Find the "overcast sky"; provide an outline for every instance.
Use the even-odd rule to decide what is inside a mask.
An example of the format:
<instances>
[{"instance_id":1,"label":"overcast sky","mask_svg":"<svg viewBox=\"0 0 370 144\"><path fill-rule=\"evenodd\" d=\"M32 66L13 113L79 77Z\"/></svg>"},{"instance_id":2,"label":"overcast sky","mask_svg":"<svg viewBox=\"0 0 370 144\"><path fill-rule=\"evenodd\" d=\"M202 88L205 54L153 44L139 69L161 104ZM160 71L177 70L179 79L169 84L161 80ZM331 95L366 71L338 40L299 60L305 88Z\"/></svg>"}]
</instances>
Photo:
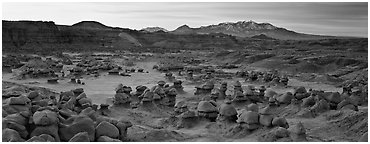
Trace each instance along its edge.
<instances>
[{"instance_id":1,"label":"overcast sky","mask_svg":"<svg viewBox=\"0 0 370 144\"><path fill-rule=\"evenodd\" d=\"M88 20L98 21L109 26L135 29L139 30L145 27L159 26L169 30L173 30L185 23L191 27L197 27L226 22L248 21L252 20L260 23L265 22L294 31L311 34L346 36L356 36L367 37L368 29L368 3L291 3L287 2L281 3L258 3L254 2L230 3L198 3L194 2L188 3L162 3L129 3L125 2L107 3L34 3L21 3L3 3L2 14L4 20L34 20L53 21L57 24L70 25L81 21Z\"/></svg>"}]
</instances>

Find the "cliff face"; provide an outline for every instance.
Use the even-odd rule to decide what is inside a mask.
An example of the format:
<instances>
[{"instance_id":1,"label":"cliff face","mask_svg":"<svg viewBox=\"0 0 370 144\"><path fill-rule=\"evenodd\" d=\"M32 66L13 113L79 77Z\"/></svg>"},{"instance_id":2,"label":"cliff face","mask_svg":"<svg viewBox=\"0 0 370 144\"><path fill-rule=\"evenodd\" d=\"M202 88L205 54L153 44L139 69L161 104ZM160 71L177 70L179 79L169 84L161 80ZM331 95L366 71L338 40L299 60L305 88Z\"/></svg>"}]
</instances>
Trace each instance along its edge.
<instances>
[{"instance_id":1,"label":"cliff face","mask_svg":"<svg viewBox=\"0 0 370 144\"><path fill-rule=\"evenodd\" d=\"M30 43L57 43L61 41L60 34L58 29L54 22L31 21L30 21L4 21L2 22L3 26L3 31L2 35L3 39L3 48L9 48L7 47L14 48L12 47L19 48Z\"/></svg>"},{"instance_id":2,"label":"cliff face","mask_svg":"<svg viewBox=\"0 0 370 144\"><path fill-rule=\"evenodd\" d=\"M119 36L119 35L123 29L116 29L108 27L104 29L93 29L90 27L85 27L80 25L74 26L69 26L57 25L53 22L33 21L2 21L3 25L2 42L3 40L3 51L8 52L8 51L13 52L21 51L34 52L50 52L54 51L67 50L79 51L92 50L113 49L118 49L132 47L136 47L133 43Z\"/></svg>"}]
</instances>

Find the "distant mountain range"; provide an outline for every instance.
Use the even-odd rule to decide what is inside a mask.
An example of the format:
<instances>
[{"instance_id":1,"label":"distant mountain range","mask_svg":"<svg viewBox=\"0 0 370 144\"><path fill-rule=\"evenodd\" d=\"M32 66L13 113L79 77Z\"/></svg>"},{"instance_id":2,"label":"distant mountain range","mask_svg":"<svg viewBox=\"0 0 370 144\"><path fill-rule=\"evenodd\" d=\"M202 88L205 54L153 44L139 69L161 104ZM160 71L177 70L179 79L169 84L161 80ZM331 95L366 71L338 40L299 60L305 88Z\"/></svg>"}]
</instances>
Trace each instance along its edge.
<instances>
[{"instance_id":1,"label":"distant mountain range","mask_svg":"<svg viewBox=\"0 0 370 144\"><path fill-rule=\"evenodd\" d=\"M334 36L314 35L309 34L299 33L283 28L275 26L269 23L259 23L249 20L251 21L239 21L234 23L232 22L228 22L220 23L216 25L202 26L198 28L192 28L187 25L183 25L172 31L168 31L167 29L159 27L150 27L144 28L139 31L144 32L151 33L158 32L162 32L180 35L195 34L205 34L220 33L234 36L239 37L246 37L264 39L269 39L292 40L311 40L322 39L345 38L352 38L350 37L338 37ZM72 27L90 29L113 29L113 27L110 27L95 21L83 21L72 25ZM120 27L115 29L121 29Z\"/></svg>"},{"instance_id":2,"label":"distant mountain range","mask_svg":"<svg viewBox=\"0 0 370 144\"><path fill-rule=\"evenodd\" d=\"M239 37L250 37L257 36L262 34L265 36L270 37L274 39L289 40L300 40L317 39L336 38L338 37L330 36L314 35L299 33L283 28L277 27L269 23L257 23L253 21L241 21L234 23L231 22L223 23L216 25L203 26L198 28L191 28L187 25L183 25L172 31L169 33L178 34L201 34L220 33L227 34Z\"/></svg>"},{"instance_id":3,"label":"distant mountain range","mask_svg":"<svg viewBox=\"0 0 370 144\"><path fill-rule=\"evenodd\" d=\"M164 31L162 32L167 32L169 31L165 29L160 27L149 27L141 29L141 31L150 32L150 33L155 32Z\"/></svg>"}]
</instances>

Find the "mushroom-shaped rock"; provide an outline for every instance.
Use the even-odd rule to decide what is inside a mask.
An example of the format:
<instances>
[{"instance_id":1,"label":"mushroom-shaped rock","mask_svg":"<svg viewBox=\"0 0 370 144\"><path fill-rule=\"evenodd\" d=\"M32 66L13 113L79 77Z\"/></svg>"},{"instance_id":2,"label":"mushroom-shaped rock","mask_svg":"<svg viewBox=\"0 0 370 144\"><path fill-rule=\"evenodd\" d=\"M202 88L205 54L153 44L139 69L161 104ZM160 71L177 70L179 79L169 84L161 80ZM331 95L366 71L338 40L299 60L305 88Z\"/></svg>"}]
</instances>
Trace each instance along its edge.
<instances>
[{"instance_id":1,"label":"mushroom-shaped rock","mask_svg":"<svg viewBox=\"0 0 370 144\"><path fill-rule=\"evenodd\" d=\"M258 124L259 120L258 121L259 117L259 116L257 112L247 111L248 110L243 110L241 114L239 116L237 122L240 123L254 124Z\"/></svg>"},{"instance_id":2,"label":"mushroom-shaped rock","mask_svg":"<svg viewBox=\"0 0 370 144\"><path fill-rule=\"evenodd\" d=\"M248 110L243 110L239 116L237 122L242 125L247 126L245 127L249 130L253 130L258 128L259 126L259 116L257 112L247 111Z\"/></svg>"},{"instance_id":3,"label":"mushroom-shaped rock","mask_svg":"<svg viewBox=\"0 0 370 144\"><path fill-rule=\"evenodd\" d=\"M257 104L253 103L252 103L248 105L247 108L248 111L257 112L258 113L259 108Z\"/></svg>"},{"instance_id":4,"label":"mushroom-shaped rock","mask_svg":"<svg viewBox=\"0 0 370 144\"><path fill-rule=\"evenodd\" d=\"M198 115L198 116L203 117L212 121L216 120L218 111L216 107L217 107L217 105L212 103L213 102L207 101L200 101L197 107Z\"/></svg>"},{"instance_id":5,"label":"mushroom-shaped rock","mask_svg":"<svg viewBox=\"0 0 370 144\"><path fill-rule=\"evenodd\" d=\"M78 133L72 137L69 141L70 142L90 142L89 136L87 132L82 132Z\"/></svg>"},{"instance_id":6,"label":"mushroom-shaped rock","mask_svg":"<svg viewBox=\"0 0 370 144\"><path fill-rule=\"evenodd\" d=\"M110 123L105 121L102 121L96 128L95 133L96 131L96 137L105 136L107 136L113 138L118 138L119 134L119 131L117 127Z\"/></svg>"},{"instance_id":7,"label":"mushroom-shaped rock","mask_svg":"<svg viewBox=\"0 0 370 144\"><path fill-rule=\"evenodd\" d=\"M272 122L273 127L274 126L278 126L286 128L289 128L289 126L285 118L279 117L275 117Z\"/></svg>"},{"instance_id":8,"label":"mushroom-shaped rock","mask_svg":"<svg viewBox=\"0 0 370 144\"><path fill-rule=\"evenodd\" d=\"M225 103L221 105L219 109L219 113L224 116L232 116L236 115L235 116L237 115L237 111L236 110L231 104L232 103L228 101L228 102Z\"/></svg>"}]
</instances>

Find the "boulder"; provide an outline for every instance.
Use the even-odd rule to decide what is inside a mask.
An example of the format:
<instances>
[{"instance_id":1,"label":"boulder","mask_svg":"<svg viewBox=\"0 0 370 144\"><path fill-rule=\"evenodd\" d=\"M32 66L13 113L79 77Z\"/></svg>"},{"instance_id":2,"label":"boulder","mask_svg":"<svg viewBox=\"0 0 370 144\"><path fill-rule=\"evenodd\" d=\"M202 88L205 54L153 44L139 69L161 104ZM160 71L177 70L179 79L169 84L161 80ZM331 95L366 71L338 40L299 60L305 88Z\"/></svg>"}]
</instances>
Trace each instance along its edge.
<instances>
[{"instance_id":1,"label":"boulder","mask_svg":"<svg viewBox=\"0 0 370 144\"><path fill-rule=\"evenodd\" d=\"M237 111L236 111L235 107L232 106L230 102L229 102L222 104L219 109L219 113L224 116L235 116L237 115Z\"/></svg>"},{"instance_id":2,"label":"boulder","mask_svg":"<svg viewBox=\"0 0 370 144\"><path fill-rule=\"evenodd\" d=\"M305 87L301 86L299 87L298 87L293 90L293 94L295 95L299 93L307 93L307 89L306 91Z\"/></svg>"},{"instance_id":3,"label":"boulder","mask_svg":"<svg viewBox=\"0 0 370 144\"><path fill-rule=\"evenodd\" d=\"M78 103L81 105L86 105L84 104L92 105L92 100L89 98L82 98L78 100Z\"/></svg>"},{"instance_id":4,"label":"boulder","mask_svg":"<svg viewBox=\"0 0 370 144\"><path fill-rule=\"evenodd\" d=\"M96 137L105 136L107 136L111 138L118 138L119 134L119 131L117 127L110 123L105 121L104 121L100 123L99 124L96 128L95 133L96 131Z\"/></svg>"},{"instance_id":5,"label":"boulder","mask_svg":"<svg viewBox=\"0 0 370 144\"><path fill-rule=\"evenodd\" d=\"M25 142L45 142L47 141L39 136L34 136L32 137Z\"/></svg>"},{"instance_id":6,"label":"boulder","mask_svg":"<svg viewBox=\"0 0 370 144\"><path fill-rule=\"evenodd\" d=\"M71 138L68 142L90 142L89 135L87 132L80 132L78 133Z\"/></svg>"},{"instance_id":7,"label":"boulder","mask_svg":"<svg viewBox=\"0 0 370 144\"><path fill-rule=\"evenodd\" d=\"M273 116L271 115L260 115L259 118L259 123L264 126L269 127L272 125Z\"/></svg>"},{"instance_id":8,"label":"boulder","mask_svg":"<svg viewBox=\"0 0 370 144\"><path fill-rule=\"evenodd\" d=\"M59 120L58 121L58 117L57 113L49 110L45 110L41 111L37 111L34 113L32 119L33 117L33 121L36 125L45 126L51 125L53 124L57 124Z\"/></svg>"},{"instance_id":9,"label":"boulder","mask_svg":"<svg viewBox=\"0 0 370 144\"><path fill-rule=\"evenodd\" d=\"M346 99L342 100L337 106L337 110L338 110L347 105L352 104L350 100Z\"/></svg>"},{"instance_id":10,"label":"boulder","mask_svg":"<svg viewBox=\"0 0 370 144\"><path fill-rule=\"evenodd\" d=\"M42 126L38 126L32 131L30 136L32 137L35 136L39 136L43 134L47 134L51 136L55 139L56 142L59 142L60 140L58 132L58 125L54 124L56 125Z\"/></svg>"},{"instance_id":11,"label":"boulder","mask_svg":"<svg viewBox=\"0 0 370 144\"><path fill-rule=\"evenodd\" d=\"M290 127L289 126L285 118L279 117L275 117L272 121L272 125L274 126L278 126L286 128L286 129Z\"/></svg>"},{"instance_id":12,"label":"boulder","mask_svg":"<svg viewBox=\"0 0 370 144\"><path fill-rule=\"evenodd\" d=\"M76 100L79 100L83 98L87 98L87 95L84 93L82 93L76 97Z\"/></svg>"},{"instance_id":13,"label":"boulder","mask_svg":"<svg viewBox=\"0 0 370 144\"><path fill-rule=\"evenodd\" d=\"M293 93L287 92L285 93L281 96L277 97L277 101L280 103L285 104L290 104L292 99L295 97L291 94Z\"/></svg>"},{"instance_id":14,"label":"boulder","mask_svg":"<svg viewBox=\"0 0 370 144\"><path fill-rule=\"evenodd\" d=\"M199 112L205 112L207 113L212 112L216 112L218 111L215 105L214 106L211 102L207 101L201 101L198 103L197 110Z\"/></svg>"},{"instance_id":15,"label":"boulder","mask_svg":"<svg viewBox=\"0 0 370 144\"><path fill-rule=\"evenodd\" d=\"M122 118L120 119L119 119L116 125L116 126L119 130L119 139L122 141L126 141L127 139L127 129L130 127L132 127L132 123L131 122L126 120Z\"/></svg>"},{"instance_id":16,"label":"boulder","mask_svg":"<svg viewBox=\"0 0 370 144\"><path fill-rule=\"evenodd\" d=\"M25 140L21 138L21 137L18 132L12 129L6 128L2 130L2 142L24 142Z\"/></svg>"},{"instance_id":17,"label":"boulder","mask_svg":"<svg viewBox=\"0 0 370 144\"><path fill-rule=\"evenodd\" d=\"M239 116L237 122L240 123L254 124L258 124L259 122L259 116L257 112L250 111L244 110L243 110Z\"/></svg>"},{"instance_id":18,"label":"boulder","mask_svg":"<svg viewBox=\"0 0 370 144\"><path fill-rule=\"evenodd\" d=\"M3 99L8 98L21 96L24 92L18 91L6 91L8 92L3 92L2 97Z\"/></svg>"},{"instance_id":19,"label":"boulder","mask_svg":"<svg viewBox=\"0 0 370 144\"><path fill-rule=\"evenodd\" d=\"M320 113L330 110L330 107L326 100L322 99L320 101L316 102L316 103L315 105L311 107L311 110L317 113Z\"/></svg>"},{"instance_id":20,"label":"boulder","mask_svg":"<svg viewBox=\"0 0 370 144\"><path fill-rule=\"evenodd\" d=\"M33 100L38 97L40 97L39 93L36 91L32 91L28 93L27 96L29 99Z\"/></svg>"},{"instance_id":21,"label":"boulder","mask_svg":"<svg viewBox=\"0 0 370 144\"><path fill-rule=\"evenodd\" d=\"M56 142L54 138L55 137L50 136L52 135L46 134L42 134L38 136L40 137L40 138L45 140L45 142Z\"/></svg>"},{"instance_id":22,"label":"boulder","mask_svg":"<svg viewBox=\"0 0 370 144\"><path fill-rule=\"evenodd\" d=\"M274 132L274 135L278 138L282 138L289 137L289 132L286 128L282 127L278 127Z\"/></svg>"},{"instance_id":23,"label":"boulder","mask_svg":"<svg viewBox=\"0 0 370 144\"><path fill-rule=\"evenodd\" d=\"M2 125L3 123L2 127L5 128L9 128L17 131L22 138L27 138L28 134L26 127L23 125L21 125L17 123L16 122L3 120Z\"/></svg>"},{"instance_id":24,"label":"boulder","mask_svg":"<svg viewBox=\"0 0 370 144\"><path fill-rule=\"evenodd\" d=\"M297 93L296 95L295 93L295 97L297 100L301 100L310 96L310 93Z\"/></svg>"},{"instance_id":25,"label":"boulder","mask_svg":"<svg viewBox=\"0 0 370 144\"><path fill-rule=\"evenodd\" d=\"M95 125L93 120L87 116L73 116L70 118L66 120L68 121L72 121L72 123L59 124L61 125L59 131L60 137L62 141L68 141L75 135L80 132L86 132L89 134L89 138L91 141L95 140Z\"/></svg>"},{"instance_id":26,"label":"boulder","mask_svg":"<svg viewBox=\"0 0 370 144\"><path fill-rule=\"evenodd\" d=\"M261 109L259 112L261 115L271 115L274 113L272 112L273 110L269 105L267 106L266 107Z\"/></svg>"},{"instance_id":27,"label":"boulder","mask_svg":"<svg viewBox=\"0 0 370 144\"><path fill-rule=\"evenodd\" d=\"M259 109L257 104L253 103L252 103L248 105L247 108L248 111L257 112L257 114Z\"/></svg>"},{"instance_id":28,"label":"boulder","mask_svg":"<svg viewBox=\"0 0 370 144\"><path fill-rule=\"evenodd\" d=\"M290 130L290 132L294 133L299 135L306 134L306 131L302 123L303 122L298 122L297 124L292 126Z\"/></svg>"},{"instance_id":29,"label":"boulder","mask_svg":"<svg viewBox=\"0 0 370 144\"><path fill-rule=\"evenodd\" d=\"M107 136L100 136L97 140L97 142L122 142L120 140L111 138Z\"/></svg>"},{"instance_id":30,"label":"boulder","mask_svg":"<svg viewBox=\"0 0 370 144\"><path fill-rule=\"evenodd\" d=\"M309 96L311 97L304 98L301 105L303 107L310 107L314 105L315 105L316 102L314 97L313 96Z\"/></svg>"},{"instance_id":31,"label":"boulder","mask_svg":"<svg viewBox=\"0 0 370 144\"><path fill-rule=\"evenodd\" d=\"M8 121L14 122L24 126L27 124L28 124L28 120L22 115L20 114L22 113L14 113L16 114L11 114L6 116L3 120Z\"/></svg>"},{"instance_id":32,"label":"boulder","mask_svg":"<svg viewBox=\"0 0 370 144\"><path fill-rule=\"evenodd\" d=\"M30 103L32 101L26 96L22 96L24 95L17 97L13 97L9 98L8 104L11 105L25 105Z\"/></svg>"},{"instance_id":33,"label":"boulder","mask_svg":"<svg viewBox=\"0 0 370 144\"><path fill-rule=\"evenodd\" d=\"M84 89L82 88L77 88L73 90L72 90L74 94L74 96L77 96L84 92Z\"/></svg>"},{"instance_id":34,"label":"boulder","mask_svg":"<svg viewBox=\"0 0 370 144\"><path fill-rule=\"evenodd\" d=\"M358 107L352 104L349 104L344 106L340 109L347 109L355 111L358 111Z\"/></svg>"}]
</instances>

